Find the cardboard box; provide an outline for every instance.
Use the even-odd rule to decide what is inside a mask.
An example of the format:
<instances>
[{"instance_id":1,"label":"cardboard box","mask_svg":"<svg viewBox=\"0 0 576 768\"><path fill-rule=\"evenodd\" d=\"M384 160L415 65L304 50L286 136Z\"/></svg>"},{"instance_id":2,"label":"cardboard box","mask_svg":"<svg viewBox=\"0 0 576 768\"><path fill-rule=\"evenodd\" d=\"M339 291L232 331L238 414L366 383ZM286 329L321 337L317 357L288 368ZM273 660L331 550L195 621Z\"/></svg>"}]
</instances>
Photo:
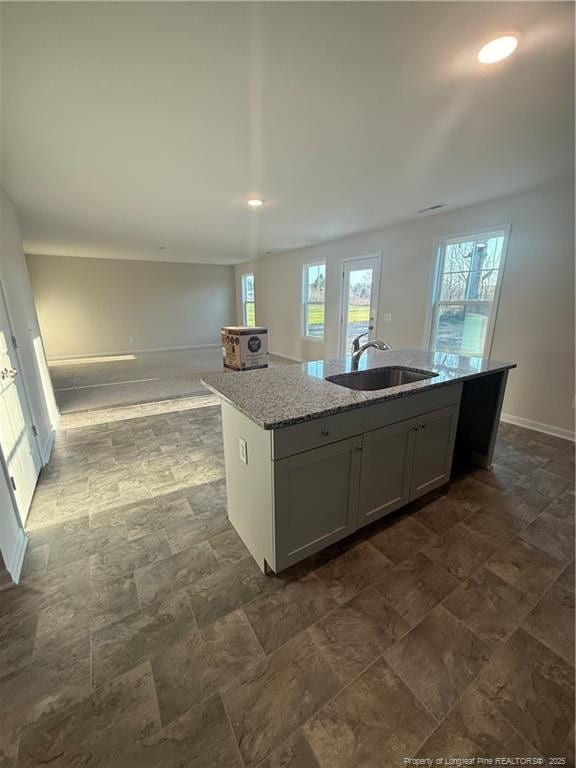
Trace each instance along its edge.
<instances>
[{"instance_id":1,"label":"cardboard box","mask_svg":"<svg viewBox=\"0 0 576 768\"><path fill-rule=\"evenodd\" d=\"M262 327L236 326L224 326L221 330L221 339L223 355L223 364L225 368L241 371L268 367L267 357L268 353L268 333L266 328Z\"/></svg>"}]
</instances>

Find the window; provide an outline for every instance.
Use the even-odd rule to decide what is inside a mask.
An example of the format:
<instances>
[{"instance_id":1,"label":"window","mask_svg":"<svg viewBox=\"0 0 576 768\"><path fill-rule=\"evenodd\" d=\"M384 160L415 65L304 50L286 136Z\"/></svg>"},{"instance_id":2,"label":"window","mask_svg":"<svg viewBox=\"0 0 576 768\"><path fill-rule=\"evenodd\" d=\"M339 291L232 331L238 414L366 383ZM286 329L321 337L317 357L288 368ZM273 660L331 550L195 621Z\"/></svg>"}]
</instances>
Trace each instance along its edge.
<instances>
[{"instance_id":1,"label":"window","mask_svg":"<svg viewBox=\"0 0 576 768\"><path fill-rule=\"evenodd\" d=\"M505 231L498 231L445 240L439 246L437 272L434 291L430 335L430 348L440 351L489 357L504 257Z\"/></svg>"},{"instance_id":2,"label":"window","mask_svg":"<svg viewBox=\"0 0 576 768\"><path fill-rule=\"evenodd\" d=\"M255 317L254 279L254 275L250 273L241 276L242 306L242 320L244 325L249 326L256 326Z\"/></svg>"},{"instance_id":3,"label":"window","mask_svg":"<svg viewBox=\"0 0 576 768\"><path fill-rule=\"evenodd\" d=\"M324 340L325 324L325 279L326 267L325 263L316 263L303 266L302 305L302 333L305 338L322 341Z\"/></svg>"}]
</instances>

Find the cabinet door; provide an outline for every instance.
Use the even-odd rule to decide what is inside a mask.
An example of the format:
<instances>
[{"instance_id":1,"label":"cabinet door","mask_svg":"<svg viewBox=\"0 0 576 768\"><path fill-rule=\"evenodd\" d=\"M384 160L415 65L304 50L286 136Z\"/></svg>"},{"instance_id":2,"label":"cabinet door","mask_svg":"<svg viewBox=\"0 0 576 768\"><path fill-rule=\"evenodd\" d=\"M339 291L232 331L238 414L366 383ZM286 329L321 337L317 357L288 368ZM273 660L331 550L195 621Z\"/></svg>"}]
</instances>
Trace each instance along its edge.
<instances>
[{"instance_id":1,"label":"cabinet door","mask_svg":"<svg viewBox=\"0 0 576 768\"><path fill-rule=\"evenodd\" d=\"M417 418L417 430L415 434L414 464L412 478L410 498L414 499L448 482L450 478L452 461L459 409L459 405L454 405L425 414Z\"/></svg>"},{"instance_id":2,"label":"cabinet door","mask_svg":"<svg viewBox=\"0 0 576 768\"><path fill-rule=\"evenodd\" d=\"M408 503L410 496L410 486L412 474L414 446L417 424L417 419L409 419L363 434L363 452L360 488L359 514L358 527L362 527Z\"/></svg>"},{"instance_id":3,"label":"cabinet door","mask_svg":"<svg viewBox=\"0 0 576 768\"><path fill-rule=\"evenodd\" d=\"M363 437L359 436L311 450L274 462L275 522L275 569L280 570L303 559L356 530L362 442Z\"/></svg>"}]
</instances>

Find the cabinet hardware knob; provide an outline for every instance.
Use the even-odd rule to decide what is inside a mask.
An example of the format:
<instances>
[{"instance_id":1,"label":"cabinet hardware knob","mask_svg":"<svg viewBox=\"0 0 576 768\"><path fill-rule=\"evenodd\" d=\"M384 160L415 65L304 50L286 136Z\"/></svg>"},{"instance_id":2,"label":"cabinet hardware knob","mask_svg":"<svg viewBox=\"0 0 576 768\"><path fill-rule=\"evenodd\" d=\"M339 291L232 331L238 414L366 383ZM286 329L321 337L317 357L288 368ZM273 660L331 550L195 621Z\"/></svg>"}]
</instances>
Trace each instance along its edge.
<instances>
[{"instance_id":1,"label":"cabinet hardware knob","mask_svg":"<svg viewBox=\"0 0 576 768\"><path fill-rule=\"evenodd\" d=\"M362 445L358 445L357 447L356 445L356 450L360 452L363 451L363 447Z\"/></svg>"},{"instance_id":2,"label":"cabinet hardware knob","mask_svg":"<svg viewBox=\"0 0 576 768\"><path fill-rule=\"evenodd\" d=\"M419 427L417 426L419 425L416 425L411 428L413 431L417 431Z\"/></svg>"},{"instance_id":3,"label":"cabinet hardware knob","mask_svg":"<svg viewBox=\"0 0 576 768\"><path fill-rule=\"evenodd\" d=\"M322 428L321 430L321 434L324 436L328 436L329 434L329 429L325 428Z\"/></svg>"},{"instance_id":4,"label":"cabinet hardware knob","mask_svg":"<svg viewBox=\"0 0 576 768\"><path fill-rule=\"evenodd\" d=\"M420 424L419 427L423 429L426 428L427 425L424 423Z\"/></svg>"}]
</instances>

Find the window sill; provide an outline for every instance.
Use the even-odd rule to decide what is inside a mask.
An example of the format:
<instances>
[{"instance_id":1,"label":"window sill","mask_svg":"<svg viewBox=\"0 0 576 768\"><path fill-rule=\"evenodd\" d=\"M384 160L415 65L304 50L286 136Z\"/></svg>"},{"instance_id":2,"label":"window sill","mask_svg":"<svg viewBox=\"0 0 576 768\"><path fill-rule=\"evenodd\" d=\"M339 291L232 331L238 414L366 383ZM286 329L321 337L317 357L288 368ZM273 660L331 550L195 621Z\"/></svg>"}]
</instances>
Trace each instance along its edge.
<instances>
[{"instance_id":1,"label":"window sill","mask_svg":"<svg viewBox=\"0 0 576 768\"><path fill-rule=\"evenodd\" d=\"M319 344L325 344L325 339L320 339L316 337L302 336L301 341L309 342Z\"/></svg>"}]
</instances>

